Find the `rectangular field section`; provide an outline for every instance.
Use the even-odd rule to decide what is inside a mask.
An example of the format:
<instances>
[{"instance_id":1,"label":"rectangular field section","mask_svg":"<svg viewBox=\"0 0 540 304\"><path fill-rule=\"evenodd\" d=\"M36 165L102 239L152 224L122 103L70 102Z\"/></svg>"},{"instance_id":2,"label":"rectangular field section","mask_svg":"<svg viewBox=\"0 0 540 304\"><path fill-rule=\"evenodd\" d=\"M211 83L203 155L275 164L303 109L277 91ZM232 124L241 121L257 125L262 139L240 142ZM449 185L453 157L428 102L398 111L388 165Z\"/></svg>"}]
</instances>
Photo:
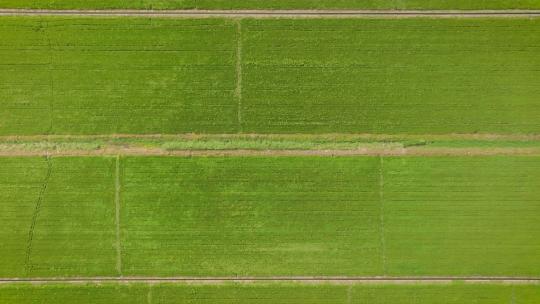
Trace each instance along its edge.
<instances>
[{"instance_id":1,"label":"rectangular field section","mask_svg":"<svg viewBox=\"0 0 540 304\"><path fill-rule=\"evenodd\" d=\"M398 157L384 159L384 193L383 202L385 226L387 273L394 276L411 275L464 276L477 275L504 276L512 273L524 276L538 276L540 272L540 187L540 160L535 157Z\"/></svg>"},{"instance_id":2,"label":"rectangular field section","mask_svg":"<svg viewBox=\"0 0 540 304\"><path fill-rule=\"evenodd\" d=\"M540 72L540 19L416 19L361 20L305 20L291 19L269 20L247 20L242 23L243 92L242 97L243 131L264 133L313 132L331 133L336 132L432 134L459 133L536 133L540 131L540 105L538 101Z\"/></svg>"},{"instance_id":3,"label":"rectangular field section","mask_svg":"<svg viewBox=\"0 0 540 304\"><path fill-rule=\"evenodd\" d=\"M314 283L306 285L291 283L220 284L216 285L158 284L149 285L139 284L76 284L72 285L60 284L34 285L0 285L0 304L40 303L45 304L67 303L120 304L143 304L154 303L165 304L182 303L205 304L328 304L359 304L363 303L378 304L460 304L464 303L487 304L534 304L540 302L540 285L469 284L345 284L333 285Z\"/></svg>"},{"instance_id":4,"label":"rectangular field section","mask_svg":"<svg viewBox=\"0 0 540 304\"><path fill-rule=\"evenodd\" d=\"M222 19L2 17L0 23L0 88L0 135L71 134L167 134L190 133L370 133L397 134L500 133L540 133L540 85L540 19L510 18L503 19L429 18L397 19L270 19L226 20Z\"/></svg>"},{"instance_id":5,"label":"rectangular field section","mask_svg":"<svg viewBox=\"0 0 540 304\"><path fill-rule=\"evenodd\" d=\"M19 18L2 17L0 23L0 95L2 102L0 106L0 134L83 134L146 133L231 132L236 130L236 102L233 97L235 88L236 30L232 21L207 19L195 20L111 18L101 19L71 18Z\"/></svg>"},{"instance_id":6,"label":"rectangular field section","mask_svg":"<svg viewBox=\"0 0 540 304\"><path fill-rule=\"evenodd\" d=\"M375 275L381 272L382 264L379 237L378 206L378 162L376 158L342 159L322 158L128 158L123 160L122 233L124 275L244 276L299 275Z\"/></svg>"},{"instance_id":7,"label":"rectangular field section","mask_svg":"<svg viewBox=\"0 0 540 304\"><path fill-rule=\"evenodd\" d=\"M0 277L37 277L148 276L501 276L537 276L540 271L540 157L214 157L128 157L120 158L73 158L0 158L0 220L6 225L0 234Z\"/></svg>"},{"instance_id":8,"label":"rectangular field section","mask_svg":"<svg viewBox=\"0 0 540 304\"><path fill-rule=\"evenodd\" d=\"M54 158L48 161L43 158L0 158L0 221L3 226L0 232L0 277L97 276L109 276L118 274L115 269L114 196L113 161L105 158Z\"/></svg>"},{"instance_id":9,"label":"rectangular field section","mask_svg":"<svg viewBox=\"0 0 540 304\"><path fill-rule=\"evenodd\" d=\"M282 275L311 276L317 275L464 276L536 276L540 270L540 193L537 186L540 180L540 160L536 157L427 157L287 158L128 158L123 161L122 234L124 273L131 275L202 275L277 276Z\"/></svg>"}]
</instances>

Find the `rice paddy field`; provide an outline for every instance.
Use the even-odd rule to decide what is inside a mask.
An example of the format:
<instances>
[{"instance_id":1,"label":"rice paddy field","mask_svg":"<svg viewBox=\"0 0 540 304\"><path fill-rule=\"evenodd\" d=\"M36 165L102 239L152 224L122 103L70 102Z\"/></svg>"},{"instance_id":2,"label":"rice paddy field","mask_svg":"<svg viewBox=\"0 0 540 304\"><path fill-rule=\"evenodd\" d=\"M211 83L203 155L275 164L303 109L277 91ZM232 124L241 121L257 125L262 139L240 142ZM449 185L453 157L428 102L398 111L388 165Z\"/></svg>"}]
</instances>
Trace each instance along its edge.
<instances>
[{"instance_id":1,"label":"rice paddy field","mask_svg":"<svg viewBox=\"0 0 540 304\"><path fill-rule=\"evenodd\" d=\"M540 271L540 203L537 185L540 179L540 158L524 157L257 157L192 158L170 157L139 157L111 158L101 157L1 158L2 221L10 225L2 231L0 252L7 267L2 267L0 277L93 277L121 275L174 277L181 276L423 276L533 276ZM119 227L114 223L118 209ZM29 222L33 228L28 236Z\"/></svg>"},{"instance_id":2,"label":"rice paddy field","mask_svg":"<svg viewBox=\"0 0 540 304\"><path fill-rule=\"evenodd\" d=\"M137 284L128 285L92 284L74 286L61 284L45 285L32 285L0 286L0 303L48 303L69 302L107 304L187 303L204 304L260 303L297 304L311 303L316 304L330 304L366 303L385 304L389 303L412 304L420 303L433 304L456 304L467 303L490 304L504 304L508 303L527 304L537 303L540 299L540 287L523 285L505 286L487 284L475 285L454 283L406 285L384 285L378 284L360 285L339 285L317 284L301 285L296 283L258 284L240 285L231 283L222 285L159 284L148 286Z\"/></svg>"},{"instance_id":3,"label":"rice paddy field","mask_svg":"<svg viewBox=\"0 0 540 304\"><path fill-rule=\"evenodd\" d=\"M540 19L531 10L540 8L540 1L339 0L319 1L200 0L70 1L0 0L0 193L0 303L144 303L431 304L534 304L540 301ZM234 10L239 9L384 9L389 16L254 16L229 15L165 16L170 9ZM90 16L85 9L155 9L165 15ZM1 12L10 8L82 9L78 14L55 16L50 12ZM457 10L453 16L397 15L394 10ZM503 11L472 17L459 12L478 9ZM506 11L514 9L530 10L519 13Z\"/></svg>"},{"instance_id":4,"label":"rice paddy field","mask_svg":"<svg viewBox=\"0 0 540 304\"><path fill-rule=\"evenodd\" d=\"M515 18L501 19L433 19L429 18L395 19L314 20L282 19L265 20L124 18L4 17L0 20L0 61L1 135L84 134L88 135L103 134L254 133L302 133L309 134L332 133L421 134L471 133L532 134L540 131L540 107L536 99L540 92L540 23L538 19Z\"/></svg>"},{"instance_id":5,"label":"rice paddy field","mask_svg":"<svg viewBox=\"0 0 540 304\"><path fill-rule=\"evenodd\" d=\"M469 10L474 9L478 10L485 9L540 9L540 4L539 0L498 0L480 1L452 0L448 1L440 0L411 0L407 1L391 0L274 0L270 1L260 0L138 0L132 1L120 0L5 0L0 0L0 8L28 8L51 9L156 9L160 10L169 9L399 9L454 9Z\"/></svg>"}]
</instances>

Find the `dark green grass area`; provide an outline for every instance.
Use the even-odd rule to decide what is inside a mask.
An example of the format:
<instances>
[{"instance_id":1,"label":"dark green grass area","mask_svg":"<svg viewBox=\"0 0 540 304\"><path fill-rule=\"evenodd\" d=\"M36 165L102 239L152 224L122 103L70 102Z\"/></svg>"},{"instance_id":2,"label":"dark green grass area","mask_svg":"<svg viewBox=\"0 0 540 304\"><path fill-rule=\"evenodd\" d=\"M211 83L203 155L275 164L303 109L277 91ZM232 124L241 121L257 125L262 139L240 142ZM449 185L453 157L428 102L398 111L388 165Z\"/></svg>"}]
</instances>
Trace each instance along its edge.
<instances>
[{"instance_id":1,"label":"dark green grass area","mask_svg":"<svg viewBox=\"0 0 540 304\"><path fill-rule=\"evenodd\" d=\"M53 9L171 9L297 9L460 9L467 10L474 9L478 10L485 9L540 9L540 2L536 0L489 0L479 1L457 0L410 0L406 1L396 0L274 0L270 1L264 0L138 0L132 1L124 0L0 0L0 8L30 8Z\"/></svg>"},{"instance_id":2,"label":"dark green grass area","mask_svg":"<svg viewBox=\"0 0 540 304\"><path fill-rule=\"evenodd\" d=\"M0 163L0 218L3 228L0 232L0 262L0 277L22 277L81 276L88 275L105 276L116 275L115 267L114 182L113 175L114 171L113 162L105 158L51 158L49 167L45 158L1 158Z\"/></svg>"},{"instance_id":3,"label":"dark green grass area","mask_svg":"<svg viewBox=\"0 0 540 304\"><path fill-rule=\"evenodd\" d=\"M458 133L481 133L528 134L540 132L540 104L536 98L540 93L540 21L536 19L432 19L426 18L396 19L312 20L286 19L241 21L210 19L2 17L0 23L0 86L0 135L73 134L100 134L259 133L313 133L437 134ZM241 69L236 65L241 56Z\"/></svg>"},{"instance_id":4,"label":"dark green grass area","mask_svg":"<svg viewBox=\"0 0 540 304\"><path fill-rule=\"evenodd\" d=\"M263 133L271 131L275 133L300 132L329 132L402 133L537 133L540 129L540 104L537 99L540 89L537 84L540 77L540 36L537 32L540 28L538 20L483 19L331 20L248 20L243 22L243 95L242 104L244 130Z\"/></svg>"},{"instance_id":5,"label":"dark green grass area","mask_svg":"<svg viewBox=\"0 0 540 304\"><path fill-rule=\"evenodd\" d=\"M108 283L100 285L90 284L71 285L59 284L33 285L0 285L0 304L39 303L46 304L53 303L140 304L156 304L183 303L206 304L267 304L271 303L282 304L350 304L355 303L392 304L413 304L417 303L434 304L460 304L465 303L488 304L533 304L540 301L540 287L536 285L468 284L457 283L449 284L372 284L336 285L316 284L304 285L292 283L273 283L207 285L159 284L150 286L141 284L128 285L112 284Z\"/></svg>"},{"instance_id":6,"label":"dark green grass area","mask_svg":"<svg viewBox=\"0 0 540 304\"><path fill-rule=\"evenodd\" d=\"M465 276L538 276L540 247L540 159L536 157L476 157L185 157L125 157L120 159L118 177L114 158L51 158L50 177L46 178L49 166L43 158L0 158L0 217L6 228L0 234L0 277L54 277L115 276L121 273L126 276ZM121 270L117 266L115 211L115 189L119 190ZM32 234L31 253L27 262L29 232L42 189L46 183Z\"/></svg>"}]
</instances>

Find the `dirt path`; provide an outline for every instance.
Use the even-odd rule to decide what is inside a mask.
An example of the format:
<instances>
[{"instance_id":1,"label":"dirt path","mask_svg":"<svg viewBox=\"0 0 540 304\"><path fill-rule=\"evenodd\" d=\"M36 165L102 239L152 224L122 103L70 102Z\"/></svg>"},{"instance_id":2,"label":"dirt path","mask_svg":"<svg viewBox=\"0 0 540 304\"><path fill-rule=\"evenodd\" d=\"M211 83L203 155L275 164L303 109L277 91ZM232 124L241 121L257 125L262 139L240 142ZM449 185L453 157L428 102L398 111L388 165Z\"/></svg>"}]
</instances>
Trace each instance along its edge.
<instances>
[{"instance_id":1,"label":"dirt path","mask_svg":"<svg viewBox=\"0 0 540 304\"><path fill-rule=\"evenodd\" d=\"M195 157L276 157L299 156L341 157L354 156L498 156L540 156L540 148L438 148L432 147L390 148L386 149L382 148L364 148L344 150L248 150L244 149L228 150L180 150L170 151L159 148L125 147L120 147L103 148L91 150L0 150L0 157L15 157L56 156L54 157L71 156L160 156Z\"/></svg>"},{"instance_id":2,"label":"dirt path","mask_svg":"<svg viewBox=\"0 0 540 304\"><path fill-rule=\"evenodd\" d=\"M29 9L0 9L0 15L38 15L61 16L131 16L189 18L211 18L215 17L226 18L336 18L412 18L419 17L442 18L472 18L493 17L500 18L517 17L521 18L540 17L540 10L436 10L126 10L122 9L108 10L51 10Z\"/></svg>"},{"instance_id":3,"label":"dirt path","mask_svg":"<svg viewBox=\"0 0 540 304\"><path fill-rule=\"evenodd\" d=\"M144 283L148 284L167 283L192 284L212 284L243 283L247 284L254 283L291 283L314 284L416 284L420 283L439 284L449 283L457 281L469 283L487 283L510 284L540 284L540 277L430 277L293 277L295 276L288 277L283 276L279 277L91 277L61 278L0 278L0 284L25 283L39 284L60 283L72 284L91 283Z\"/></svg>"}]
</instances>

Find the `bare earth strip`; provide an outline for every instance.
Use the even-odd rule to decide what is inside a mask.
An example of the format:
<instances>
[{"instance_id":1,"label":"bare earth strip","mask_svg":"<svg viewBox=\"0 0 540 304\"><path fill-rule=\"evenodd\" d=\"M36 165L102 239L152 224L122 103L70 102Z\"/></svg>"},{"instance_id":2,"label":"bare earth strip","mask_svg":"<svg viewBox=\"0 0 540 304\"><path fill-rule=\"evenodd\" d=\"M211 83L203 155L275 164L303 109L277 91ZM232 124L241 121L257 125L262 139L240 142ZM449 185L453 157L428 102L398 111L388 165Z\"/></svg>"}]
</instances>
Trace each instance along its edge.
<instances>
[{"instance_id":1,"label":"bare earth strip","mask_svg":"<svg viewBox=\"0 0 540 304\"><path fill-rule=\"evenodd\" d=\"M540 155L540 135L534 134L527 135L487 134L445 134L441 135L431 134L406 135L364 134L163 134L115 134L113 135L61 135L19 136L0 136L0 156L111 156L122 155L135 156L139 155L160 156L328 156L404 156L408 155L431 156L476 155L480 156L497 155Z\"/></svg>"},{"instance_id":2,"label":"bare earth strip","mask_svg":"<svg viewBox=\"0 0 540 304\"><path fill-rule=\"evenodd\" d=\"M224 150L183 150L169 151L164 149L158 148L124 147L109 147L92 150L0 150L0 157L10 157L19 156L24 157L47 156L114 156L118 155L127 156L167 156L190 157L202 156L203 157L241 157L261 157L314 156L339 157L354 156L497 156L512 155L535 156L540 156L540 148L423 148L419 147L403 148L364 148L344 150L250 150L246 149Z\"/></svg>"},{"instance_id":3,"label":"bare earth strip","mask_svg":"<svg viewBox=\"0 0 540 304\"><path fill-rule=\"evenodd\" d=\"M28 9L0 9L0 15L13 15L68 16L129 16L189 18L212 18L216 17L225 18L412 18L419 17L442 18L450 18L454 17L461 18L504 17L502 18L513 17L540 17L540 10L470 10L466 11L454 10L50 10Z\"/></svg>"},{"instance_id":4,"label":"bare earth strip","mask_svg":"<svg viewBox=\"0 0 540 304\"><path fill-rule=\"evenodd\" d=\"M458 281L468 283L486 283L509 284L536 284L540 285L540 277L76 277L72 278L66 277L58 277L56 278L0 278L0 284L26 283L39 284L62 283L74 284L97 283L143 283L147 284L166 283L193 284L205 284L209 285L216 284L239 283L245 284L258 283L276 283L283 282L307 284L343 284L347 285L354 284L404 284L433 283L444 284Z\"/></svg>"}]
</instances>

